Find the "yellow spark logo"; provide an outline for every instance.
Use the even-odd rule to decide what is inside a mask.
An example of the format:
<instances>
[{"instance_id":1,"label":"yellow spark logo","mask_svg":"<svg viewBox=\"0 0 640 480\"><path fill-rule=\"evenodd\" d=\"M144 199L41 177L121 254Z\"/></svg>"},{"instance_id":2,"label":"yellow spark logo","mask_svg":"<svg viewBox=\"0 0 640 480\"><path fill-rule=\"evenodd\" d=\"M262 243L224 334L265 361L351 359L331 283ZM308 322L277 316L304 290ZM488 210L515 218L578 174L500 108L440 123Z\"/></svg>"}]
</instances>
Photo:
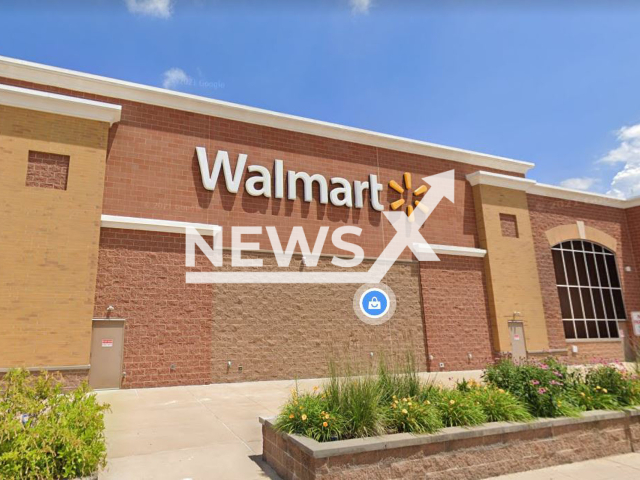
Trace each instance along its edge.
<instances>
[{"instance_id":1,"label":"yellow spark logo","mask_svg":"<svg viewBox=\"0 0 640 480\"><path fill-rule=\"evenodd\" d=\"M389 187L401 195L404 195L406 189L410 191L412 187L411 174L405 171L403 178L405 188L398 184L394 179L389 182ZM426 193L428 189L427 185L422 185L412 192L412 197L420 197ZM405 204L405 198L400 198L390 203L390 205L392 210L397 210ZM413 213L414 207L410 202L405 209L410 222L414 221ZM426 207L422 206L419 200L415 199L413 203L415 206L426 210Z\"/></svg>"}]
</instances>

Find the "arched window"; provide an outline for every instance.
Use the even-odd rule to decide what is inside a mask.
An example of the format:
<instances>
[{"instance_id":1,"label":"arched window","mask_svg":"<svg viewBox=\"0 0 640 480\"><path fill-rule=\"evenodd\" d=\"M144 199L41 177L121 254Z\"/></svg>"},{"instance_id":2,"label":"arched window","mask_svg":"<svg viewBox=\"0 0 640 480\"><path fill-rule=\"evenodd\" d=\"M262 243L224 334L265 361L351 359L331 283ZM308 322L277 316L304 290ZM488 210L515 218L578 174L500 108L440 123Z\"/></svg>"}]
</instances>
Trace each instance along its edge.
<instances>
[{"instance_id":1,"label":"arched window","mask_svg":"<svg viewBox=\"0 0 640 480\"><path fill-rule=\"evenodd\" d=\"M564 242L552 247L552 251L565 335L566 339L618 338L619 334L617 322L626 318L620 281L614 253L598 244L586 241L575 240Z\"/></svg>"}]
</instances>

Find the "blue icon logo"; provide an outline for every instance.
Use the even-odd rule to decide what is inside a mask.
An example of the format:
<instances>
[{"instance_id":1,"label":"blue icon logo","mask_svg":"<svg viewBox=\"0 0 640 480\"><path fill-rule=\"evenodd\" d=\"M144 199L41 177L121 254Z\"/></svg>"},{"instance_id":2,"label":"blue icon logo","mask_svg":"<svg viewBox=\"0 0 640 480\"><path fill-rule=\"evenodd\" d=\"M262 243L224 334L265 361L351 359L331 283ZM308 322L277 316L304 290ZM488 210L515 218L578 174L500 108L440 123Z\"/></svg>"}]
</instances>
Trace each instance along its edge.
<instances>
[{"instance_id":1,"label":"blue icon logo","mask_svg":"<svg viewBox=\"0 0 640 480\"><path fill-rule=\"evenodd\" d=\"M379 318L385 315L389 310L390 303L388 294L383 290L379 288L372 288L365 291L360 298L359 305L362 312L369 318Z\"/></svg>"}]
</instances>

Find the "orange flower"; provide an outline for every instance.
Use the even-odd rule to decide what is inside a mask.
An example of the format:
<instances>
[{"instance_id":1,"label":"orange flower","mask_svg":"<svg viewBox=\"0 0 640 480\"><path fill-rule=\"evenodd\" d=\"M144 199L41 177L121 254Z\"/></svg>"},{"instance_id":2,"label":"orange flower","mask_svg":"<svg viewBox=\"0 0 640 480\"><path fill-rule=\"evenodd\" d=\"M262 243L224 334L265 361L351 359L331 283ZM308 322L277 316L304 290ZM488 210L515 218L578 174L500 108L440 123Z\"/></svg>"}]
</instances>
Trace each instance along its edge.
<instances>
[{"instance_id":1,"label":"orange flower","mask_svg":"<svg viewBox=\"0 0 640 480\"><path fill-rule=\"evenodd\" d=\"M328 423L326 421L324 422L323 423L323 427L328 427Z\"/></svg>"},{"instance_id":2,"label":"orange flower","mask_svg":"<svg viewBox=\"0 0 640 480\"><path fill-rule=\"evenodd\" d=\"M291 413L289 416L290 419L293 419L294 417L293 413L292 415Z\"/></svg>"}]
</instances>

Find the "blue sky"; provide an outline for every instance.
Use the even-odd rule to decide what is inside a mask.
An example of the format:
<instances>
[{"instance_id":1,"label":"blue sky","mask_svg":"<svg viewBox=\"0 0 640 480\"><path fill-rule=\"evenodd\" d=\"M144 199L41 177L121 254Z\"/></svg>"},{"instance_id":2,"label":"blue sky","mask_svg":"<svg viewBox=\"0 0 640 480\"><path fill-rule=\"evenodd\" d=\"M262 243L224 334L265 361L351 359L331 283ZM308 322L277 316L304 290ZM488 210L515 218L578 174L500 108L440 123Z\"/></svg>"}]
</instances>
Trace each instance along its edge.
<instances>
[{"instance_id":1,"label":"blue sky","mask_svg":"<svg viewBox=\"0 0 640 480\"><path fill-rule=\"evenodd\" d=\"M183 91L234 102L534 162L537 166L528 175L539 181L625 196L640 194L640 2L566 2L549 2L451 1L447 2L375 0L260 1L150 0L21 1L4 0L0 6L0 55L8 56Z\"/></svg>"}]
</instances>

